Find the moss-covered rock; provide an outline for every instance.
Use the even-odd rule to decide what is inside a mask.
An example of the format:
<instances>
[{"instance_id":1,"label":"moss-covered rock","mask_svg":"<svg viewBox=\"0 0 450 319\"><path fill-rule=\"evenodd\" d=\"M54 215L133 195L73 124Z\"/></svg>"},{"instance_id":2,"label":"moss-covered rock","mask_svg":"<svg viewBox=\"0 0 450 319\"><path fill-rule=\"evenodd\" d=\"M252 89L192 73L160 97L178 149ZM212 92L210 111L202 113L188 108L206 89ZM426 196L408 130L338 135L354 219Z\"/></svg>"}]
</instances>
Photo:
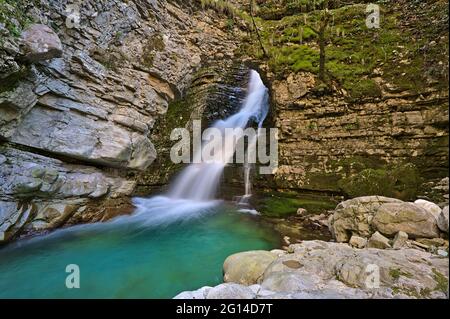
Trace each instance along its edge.
<instances>
[{"instance_id":1,"label":"moss-covered rock","mask_svg":"<svg viewBox=\"0 0 450 319\"><path fill-rule=\"evenodd\" d=\"M392 166L388 166L381 168L368 168L348 177L342 179L337 183L345 193L351 197L356 197L368 195L378 195L399 198L405 200L411 200L415 199L422 181L422 179L419 172L415 166L411 164L399 164Z\"/></svg>"}]
</instances>

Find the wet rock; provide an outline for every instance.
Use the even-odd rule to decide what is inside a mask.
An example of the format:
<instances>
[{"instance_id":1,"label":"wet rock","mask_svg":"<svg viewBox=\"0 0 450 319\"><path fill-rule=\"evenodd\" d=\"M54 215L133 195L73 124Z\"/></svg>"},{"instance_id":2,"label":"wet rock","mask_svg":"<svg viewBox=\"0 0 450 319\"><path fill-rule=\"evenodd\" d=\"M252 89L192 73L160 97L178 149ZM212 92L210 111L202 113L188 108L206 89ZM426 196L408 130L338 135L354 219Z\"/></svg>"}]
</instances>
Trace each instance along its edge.
<instances>
[{"instance_id":1,"label":"wet rock","mask_svg":"<svg viewBox=\"0 0 450 319\"><path fill-rule=\"evenodd\" d=\"M61 42L57 34L48 26L40 24L32 24L21 33L21 40L23 48L23 54L25 59L33 63L61 56L63 51Z\"/></svg>"},{"instance_id":2,"label":"wet rock","mask_svg":"<svg viewBox=\"0 0 450 319\"><path fill-rule=\"evenodd\" d=\"M447 233L448 235L449 231L449 206L445 206L439 216L437 222L438 222L438 226L440 230Z\"/></svg>"},{"instance_id":3,"label":"wet rock","mask_svg":"<svg viewBox=\"0 0 450 319\"><path fill-rule=\"evenodd\" d=\"M264 251L250 251L235 254L228 257L224 263L224 282L232 282L246 285L250 285L258 283L268 265L276 259L276 255L270 252Z\"/></svg>"},{"instance_id":4,"label":"wet rock","mask_svg":"<svg viewBox=\"0 0 450 319\"><path fill-rule=\"evenodd\" d=\"M402 231L408 234L408 236L413 238L420 237L432 238L439 237L439 230L437 226L437 221L434 215L430 212L412 203L388 203L381 205L372 220L371 225L380 232L388 236L394 236L397 232Z\"/></svg>"},{"instance_id":5,"label":"wet rock","mask_svg":"<svg viewBox=\"0 0 450 319\"><path fill-rule=\"evenodd\" d=\"M391 248L389 241L390 240L382 235L377 231L372 235L368 241L367 246L367 248L375 248L382 249Z\"/></svg>"},{"instance_id":6,"label":"wet rock","mask_svg":"<svg viewBox=\"0 0 450 319\"><path fill-rule=\"evenodd\" d=\"M395 236L393 242L393 248L395 249L399 249L405 246L406 243L408 239L408 234L402 231L399 231Z\"/></svg>"}]
</instances>

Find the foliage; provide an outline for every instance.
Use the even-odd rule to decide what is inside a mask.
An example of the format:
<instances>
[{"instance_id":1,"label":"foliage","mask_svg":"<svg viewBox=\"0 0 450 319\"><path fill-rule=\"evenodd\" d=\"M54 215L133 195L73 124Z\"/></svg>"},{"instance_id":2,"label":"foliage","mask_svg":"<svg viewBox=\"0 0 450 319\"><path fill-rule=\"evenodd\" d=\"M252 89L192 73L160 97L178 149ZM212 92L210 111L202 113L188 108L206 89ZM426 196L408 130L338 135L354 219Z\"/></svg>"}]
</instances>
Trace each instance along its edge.
<instances>
[{"instance_id":1,"label":"foliage","mask_svg":"<svg viewBox=\"0 0 450 319\"><path fill-rule=\"evenodd\" d=\"M356 197L370 195L378 195L399 198L405 200L410 200L415 199L418 189L422 182L422 179L419 172L415 166L409 163L407 164L400 164L378 168L366 168L357 173L342 179L338 182L339 187L350 197Z\"/></svg>"},{"instance_id":2,"label":"foliage","mask_svg":"<svg viewBox=\"0 0 450 319\"><path fill-rule=\"evenodd\" d=\"M442 1L423 4L404 4L392 2L380 2L381 18L379 29L368 29L365 24L366 18L366 1L329 1L332 20L327 32L326 61L327 81L332 82L347 92L350 99L372 98L381 96L381 89L374 78L380 76L396 90L409 90L413 92L422 92L424 85L431 79L436 87L443 89L448 88L448 34L444 30L448 21L448 6ZM300 1L260 1L257 22L264 45L270 56L268 61L269 65L279 78L291 72L305 71L318 74L318 37L308 26L317 26L320 20L320 1L298 0ZM248 43L241 49L258 58L263 58L257 44ZM310 8L315 1L316 7Z\"/></svg>"},{"instance_id":3,"label":"foliage","mask_svg":"<svg viewBox=\"0 0 450 319\"><path fill-rule=\"evenodd\" d=\"M28 25L33 22L31 18L25 13L27 12L26 8L30 1L26 0L0 0L0 23L5 25L5 28L9 31L12 36L18 37L23 29Z\"/></svg>"},{"instance_id":4,"label":"foliage","mask_svg":"<svg viewBox=\"0 0 450 319\"><path fill-rule=\"evenodd\" d=\"M263 215L268 217L277 218L285 217L296 214L298 208L305 208L309 212L320 212L326 210L332 209L336 207L336 203L329 201L331 200L306 198L291 197L295 195L286 194L288 195L280 194L271 194L271 196L264 197L261 201L257 206L258 211Z\"/></svg>"}]
</instances>

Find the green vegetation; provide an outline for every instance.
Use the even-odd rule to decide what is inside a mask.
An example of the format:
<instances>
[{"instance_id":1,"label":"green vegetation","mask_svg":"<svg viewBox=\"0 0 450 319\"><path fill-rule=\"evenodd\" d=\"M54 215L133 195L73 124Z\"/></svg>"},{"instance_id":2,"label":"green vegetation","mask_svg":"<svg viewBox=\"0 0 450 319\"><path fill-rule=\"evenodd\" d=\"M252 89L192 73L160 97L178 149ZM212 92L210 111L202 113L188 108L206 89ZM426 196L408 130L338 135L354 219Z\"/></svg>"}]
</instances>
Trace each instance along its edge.
<instances>
[{"instance_id":1,"label":"green vegetation","mask_svg":"<svg viewBox=\"0 0 450 319\"><path fill-rule=\"evenodd\" d=\"M31 1L27 0L0 0L0 23L4 24L6 29L10 32L11 35L18 37L23 29L28 25L33 22L31 18L27 15L25 9L27 5ZM33 1L38 5L39 1Z\"/></svg>"},{"instance_id":2,"label":"green vegetation","mask_svg":"<svg viewBox=\"0 0 450 319\"><path fill-rule=\"evenodd\" d=\"M405 200L410 200L415 199L419 188L422 182L422 179L418 170L414 165L409 163L407 164L388 165L381 168L366 168L356 173L342 179L338 182L339 187L350 197L357 197L367 195L379 195L398 198Z\"/></svg>"},{"instance_id":3,"label":"green vegetation","mask_svg":"<svg viewBox=\"0 0 450 319\"><path fill-rule=\"evenodd\" d=\"M447 88L448 78L447 72L448 36L445 31L447 27L448 7L442 0L425 6L411 4L406 7L394 2L380 2L380 29L368 29L365 24L366 18L366 1L352 1L341 4L337 1L328 1L332 18L326 31L326 83L331 84L345 91L350 100L381 97L381 89L374 78L380 76L391 85L393 90L408 90L419 93L430 78L434 79L436 87ZM270 67L278 77L284 77L287 73L303 71L319 74L319 37L312 29L318 30L321 19L321 7L324 1L310 1L306 0L292 1L266 1L258 6L256 22L262 38L263 44L269 56L268 61ZM260 46L255 41L244 46L243 51L249 52L257 58L263 58ZM421 18L415 19L418 14Z\"/></svg>"},{"instance_id":4,"label":"green vegetation","mask_svg":"<svg viewBox=\"0 0 450 319\"><path fill-rule=\"evenodd\" d=\"M398 280L400 277L401 276L409 278L412 278L412 275L409 273L398 268L392 268L389 270L389 274L393 279Z\"/></svg>"},{"instance_id":5,"label":"green vegetation","mask_svg":"<svg viewBox=\"0 0 450 319\"><path fill-rule=\"evenodd\" d=\"M257 205L257 209L265 216L275 218L280 218L285 217L296 214L298 208L305 208L309 212L319 212L336 208L336 203L329 200L321 199L306 198L292 197L290 196L296 196L293 194L269 194L269 196L264 197Z\"/></svg>"},{"instance_id":6,"label":"green vegetation","mask_svg":"<svg viewBox=\"0 0 450 319\"><path fill-rule=\"evenodd\" d=\"M434 275L433 276L434 280L436 281L437 285L435 289L436 290L446 293L448 291L448 287L449 283L447 278L437 270L434 267L432 270Z\"/></svg>"},{"instance_id":7,"label":"green vegetation","mask_svg":"<svg viewBox=\"0 0 450 319\"><path fill-rule=\"evenodd\" d=\"M164 40L161 34L156 34L148 39L144 46L143 51L142 60L143 58L143 64L147 67L152 67L156 53L164 50L165 49L165 45Z\"/></svg>"},{"instance_id":8,"label":"green vegetation","mask_svg":"<svg viewBox=\"0 0 450 319\"><path fill-rule=\"evenodd\" d=\"M232 4L227 1L223 0L200 0L200 2L202 9L212 9L221 14L224 14L231 18L234 18L237 14L237 10Z\"/></svg>"}]
</instances>

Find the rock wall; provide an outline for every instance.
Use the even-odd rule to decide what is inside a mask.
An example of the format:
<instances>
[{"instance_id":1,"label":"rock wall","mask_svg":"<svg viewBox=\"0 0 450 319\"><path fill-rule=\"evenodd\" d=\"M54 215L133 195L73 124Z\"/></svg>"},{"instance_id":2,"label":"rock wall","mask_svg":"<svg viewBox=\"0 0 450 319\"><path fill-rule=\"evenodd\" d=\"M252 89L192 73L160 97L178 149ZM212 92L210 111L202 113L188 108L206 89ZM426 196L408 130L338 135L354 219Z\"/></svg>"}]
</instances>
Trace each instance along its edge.
<instances>
[{"instance_id":1,"label":"rock wall","mask_svg":"<svg viewBox=\"0 0 450 319\"><path fill-rule=\"evenodd\" d=\"M411 200L424 195L430 187L422 182L436 182L448 176L448 10L446 2L372 1L379 6L380 22L379 28L367 28L366 1L328 1L330 19L323 35L324 77L319 77L320 39L316 31L323 21L323 2L308 1L295 3L283 0L277 1L259 1L255 12L260 39L253 35L246 38L242 50L261 61L260 68L271 91L273 115L273 125L279 129L279 171L269 180L266 175L258 179L259 187L300 192L323 192L352 197L375 194ZM427 198L440 202L442 197L427 193ZM266 53L262 53L261 44Z\"/></svg>"},{"instance_id":2,"label":"rock wall","mask_svg":"<svg viewBox=\"0 0 450 319\"><path fill-rule=\"evenodd\" d=\"M166 113L169 104L183 96L192 79L192 75L203 65L216 58L223 59L232 57L237 41L225 31L224 22L217 18L213 11L202 11L196 2L149 0L121 1L117 0L89 1L48 0L37 3L22 1L7 1L1 4L0 79L0 242L26 232L40 231L73 222L103 220L113 216L106 207L129 206L128 196L135 190L135 174L150 167L158 154L149 136L158 118Z\"/></svg>"},{"instance_id":3,"label":"rock wall","mask_svg":"<svg viewBox=\"0 0 450 319\"><path fill-rule=\"evenodd\" d=\"M418 170L408 170L409 186L414 187L414 173L427 180L439 179L448 176L448 92L428 87L419 94L402 91L396 93L383 90L381 97L352 102L339 94L323 94L314 91L316 79L311 73L290 74L286 79L272 81L273 102L276 113L274 119L279 131L280 167L274 178L275 188L339 192L346 191L353 196L352 180L346 178L370 169L375 173L379 173L385 187L389 187L384 172L395 174L394 164L413 164ZM395 189L391 196L402 197L412 196L407 189ZM362 180L358 187L364 187ZM371 181L369 175L368 182L373 182L376 176Z\"/></svg>"}]
</instances>

